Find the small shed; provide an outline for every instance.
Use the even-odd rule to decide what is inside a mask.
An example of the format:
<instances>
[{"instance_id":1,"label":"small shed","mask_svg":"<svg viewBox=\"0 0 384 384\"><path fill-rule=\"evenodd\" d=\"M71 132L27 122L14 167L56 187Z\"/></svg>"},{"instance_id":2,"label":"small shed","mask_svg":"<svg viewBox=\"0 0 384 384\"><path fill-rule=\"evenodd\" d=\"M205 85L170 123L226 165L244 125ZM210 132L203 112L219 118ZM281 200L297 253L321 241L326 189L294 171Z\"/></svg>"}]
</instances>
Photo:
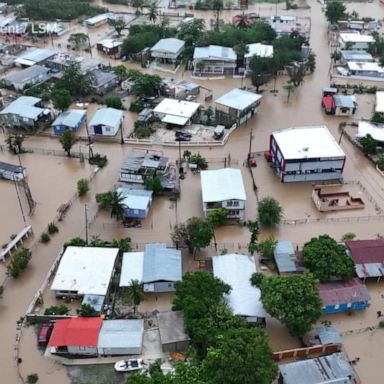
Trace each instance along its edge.
<instances>
[{"instance_id":1,"label":"small shed","mask_svg":"<svg viewBox=\"0 0 384 384\"><path fill-rule=\"evenodd\" d=\"M157 317L162 348L162 352L185 352L189 345L190 339L185 329L184 316L182 311L171 311L167 312L161 312L157 314Z\"/></svg>"},{"instance_id":2,"label":"small shed","mask_svg":"<svg viewBox=\"0 0 384 384\"><path fill-rule=\"evenodd\" d=\"M129 219L133 218L138 219L145 219L148 215L150 207L152 203L152 198L153 192L151 191L139 189L119 188L116 191L125 199L121 202L124 206L124 211L123 215L125 219Z\"/></svg>"},{"instance_id":3,"label":"small shed","mask_svg":"<svg viewBox=\"0 0 384 384\"><path fill-rule=\"evenodd\" d=\"M275 261L279 274L292 273L299 271L296 264L296 258L292 243L289 241L278 241L274 249L274 257Z\"/></svg>"},{"instance_id":4,"label":"small shed","mask_svg":"<svg viewBox=\"0 0 384 384\"><path fill-rule=\"evenodd\" d=\"M101 313L103 306L105 298L105 295L98 295L90 294L86 294L83 299L81 305L86 304L91 306L97 313Z\"/></svg>"},{"instance_id":5,"label":"small shed","mask_svg":"<svg viewBox=\"0 0 384 384\"><path fill-rule=\"evenodd\" d=\"M102 108L97 110L89 124L89 134L94 135L115 136L117 133L122 123L123 117L123 111L113 108Z\"/></svg>"},{"instance_id":6,"label":"small shed","mask_svg":"<svg viewBox=\"0 0 384 384\"><path fill-rule=\"evenodd\" d=\"M96 69L90 72L94 80L92 84L91 83L91 87L97 94L102 95L107 91L117 85L118 81L118 76L113 73L100 70L101 69Z\"/></svg>"},{"instance_id":7,"label":"small shed","mask_svg":"<svg viewBox=\"0 0 384 384\"><path fill-rule=\"evenodd\" d=\"M61 113L55 120L52 124L53 130L55 134L60 134L67 130L71 130L73 132L77 132L85 120L87 114L86 110L80 110L68 110Z\"/></svg>"},{"instance_id":8,"label":"small shed","mask_svg":"<svg viewBox=\"0 0 384 384\"><path fill-rule=\"evenodd\" d=\"M317 345L338 344L342 345L342 337L340 333L334 325L330 324L320 324L313 329L308 335L309 339L306 344L310 346Z\"/></svg>"},{"instance_id":9,"label":"small shed","mask_svg":"<svg viewBox=\"0 0 384 384\"><path fill-rule=\"evenodd\" d=\"M357 107L356 98L355 96L339 95L335 95L333 96L335 108L335 115L338 116L349 116L353 115L356 111Z\"/></svg>"}]
</instances>

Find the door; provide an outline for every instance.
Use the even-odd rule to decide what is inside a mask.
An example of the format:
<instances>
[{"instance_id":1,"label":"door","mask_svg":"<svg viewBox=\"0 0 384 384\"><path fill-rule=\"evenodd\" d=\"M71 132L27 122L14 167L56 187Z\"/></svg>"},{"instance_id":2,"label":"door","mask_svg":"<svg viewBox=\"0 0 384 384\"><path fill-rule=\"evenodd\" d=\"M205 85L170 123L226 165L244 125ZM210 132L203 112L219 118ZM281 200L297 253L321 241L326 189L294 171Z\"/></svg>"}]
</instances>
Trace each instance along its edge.
<instances>
[{"instance_id":1,"label":"door","mask_svg":"<svg viewBox=\"0 0 384 384\"><path fill-rule=\"evenodd\" d=\"M101 135L103 134L102 125L98 125L94 126L94 134L97 135L97 134Z\"/></svg>"}]
</instances>

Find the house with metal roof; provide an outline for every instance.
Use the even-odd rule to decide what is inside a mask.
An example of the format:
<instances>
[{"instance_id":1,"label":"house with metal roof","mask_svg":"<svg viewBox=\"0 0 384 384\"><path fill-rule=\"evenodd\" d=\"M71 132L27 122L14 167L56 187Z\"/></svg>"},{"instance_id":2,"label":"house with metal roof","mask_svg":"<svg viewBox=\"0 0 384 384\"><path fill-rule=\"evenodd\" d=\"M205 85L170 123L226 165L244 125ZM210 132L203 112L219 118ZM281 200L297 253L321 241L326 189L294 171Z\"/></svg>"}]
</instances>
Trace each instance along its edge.
<instances>
[{"instance_id":1,"label":"house with metal roof","mask_svg":"<svg viewBox=\"0 0 384 384\"><path fill-rule=\"evenodd\" d=\"M233 48L214 45L211 45L206 47L196 47L194 51L192 64L193 68L193 74L204 75L235 75L237 56Z\"/></svg>"},{"instance_id":2,"label":"house with metal roof","mask_svg":"<svg viewBox=\"0 0 384 384\"><path fill-rule=\"evenodd\" d=\"M248 52L244 55L245 62L245 66L247 73L249 70L249 65L253 57L269 58L273 57L273 54L274 50L272 45L267 45L259 43L254 43L252 44L247 44L246 47L248 48Z\"/></svg>"},{"instance_id":3,"label":"house with metal roof","mask_svg":"<svg viewBox=\"0 0 384 384\"><path fill-rule=\"evenodd\" d=\"M68 246L62 256L53 281L51 285L51 289L57 297L82 297L87 294L102 295L106 296L118 253L118 248L82 247Z\"/></svg>"},{"instance_id":4,"label":"house with metal roof","mask_svg":"<svg viewBox=\"0 0 384 384\"><path fill-rule=\"evenodd\" d=\"M27 85L30 86L35 84L42 83L50 79L49 73L50 69L43 66L37 65L33 65L35 66L28 67L19 71L11 73L7 75L1 79L5 84L12 87L17 91L22 91Z\"/></svg>"},{"instance_id":5,"label":"house with metal roof","mask_svg":"<svg viewBox=\"0 0 384 384\"><path fill-rule=\"evenodd\" d=\"M207 217L209 212L218 208L223 208L227 210L227 219L243 220L245 217L245 207L246 195L242 175L240 169L224 168L225 169L201 171L201 185L203 208L204 216Z\"/></svg>"},{"instance_id":6,"label":"house with metal roof","mask_svg":"<svg viewBox=\"0 0 384 384\"><path fill-rule=\"evenodd\" d=\"M170 311L166 312L160 312L156 315L158 323L159 329L160 339L162 347L162 352L185 352L190 344L190 338L185 329L184 315L182 311Z\"/></svg>"},{"instance_id":7,"label":"house with metal roof","mask_svg":"<svg viewBox=\"0 0 384 384\"><path fill-rule=\"evenodd\" d=\"M185 41L175 38L165 38L159 40L150 50L152 58L155 58L155 62L159 64L171 65L174 69L179 64L185 45Z\"/></svg>"},{"instance_id":8,"label":"house with metal roof","mask_svg":"<svg viewBox=\"0 0 384 384\"><path fill-rule=\"evenodd\" d=\"M144 319L124 320L103 320L99 317L74 317L67 319L60 319L56 320L51 337L48 344L51 353L55 355L59 355L68 357L72 356L87 357L102 356L135 355L141 354L143 345L144 323Z\"/></svg>"},{"instance_id":9,"label":"house with metal roof","mask_svg":"<svg viewBox=\"0 0 384 384\"><path fill-rule=\"evenodd\" d=\"M116 86L118 83L118 76L111 72L109 72L103 71L99 69L95 69L95 70L89 72L93 79L93 81L91 85L91 89L96 93L100 95L104 95L104 93Z\"/></svg>"},{"instance_id":10,"label":"house with metal roof","mask_svg":"<svg viewBox=\"0 0 384 384\"><path fill-rule=\"evenodd\" d=\"M66 130L70 130L73 132L77 132L85 120L87 115L87 111L79 109L80 110L74 109L72 110L68 110L61 113L55 120L52 124L52 127L55 134L60 134Z\"/></svg>"},{"instance_id":11,"label":"house with metal roof","mask_svg":"<svg viewBox=\"0 0 384 384\"><path fill-rule=\"evenodd\" d=\"M15 64L20 66L27 67L28 67L40 64L41 65L47 62L50 58L54 57L57 53L57 52L50 49L44 48L34 48L36 49L29 50L21 55L17 58L15 60Z\"/></svg>"},{"instance_id":12,"label":"house with metal roof","mask_svg":"<svg viewBox=\"0 0 384 384\"><path fill-rule=\"evenodd\" d=\"M361 138L370 135L372 138L381 143L384 143L384 124L377 124L371 123L367 121L359 121L358 124L358 131L356 135L357 138Z\"/></svg>"},{"instance_id":13,"label":"house with metal roof","mask_svg":"<svg viewBox=\"0 0 384 384\"><path fill-rule=\"evenodd\" d=\"M125 287L130 286L132 280L137 280L144 283L144 291L150 293L175 292L174 284L182 279L182 262L181 251L171 248L167 248L166 244L162 243L154 243L152 244L146 244L144 252L130 252L124 253L120 279L120 287Z\"/></svg>"},{"instance_id":14,"label":"house with metal roof","mask_svg":"<svg viewBox=\"0 0 384 384\"><path fill-rule=\"evenodd\" d=\"M255 325L265 325L265 320L266 314L261 301L261 293L260 289L251 285L250 280L252 274L257 272L255 260L253 256L238 254L224 254L226 255L213 256L212 259L214 276L220 279L231 286L231 290L229 294L225 295L225 299L234 314L244 317L248 323Z\"/></svg>"},{"instance_id":15,"label":"house with metal roof","mask_svg":"<svg viewBox=\"0 0 384 384\"><path fill-rule=\"evenodd\" d=\"M330 324L321 324L316 326L308 333L305 338L307 339L306 345L311 346L318 345L337 344L342 345L342 337L340 333L334 325Z\"/></svg>"},{"instance_id":16,"label":"house with metal roof","mask_svg":"<svg viewBox=\"0 0 384 384\"><path fill-rule=\"evenodd\" d=\"M26 176L26 169L20 165L15 165L3 162L0 162L0 178L1 178L14 181L19 181L23 180Z\"/></svg>"},{"instance_id":17,"label":"house with metal roof","mask_svg":"<svg viewBox=\"0 0 384 384\"><path fill-rule=\"evenodd\" d=\"M123 42L124 41L120 40L108 38L109 39L104 39L98 42L97 41L96 47L98 51L103 53L109 56L119 57L119 56Z\"/></svg>"},{"instance_id":18,"label":"house with metal roof","mask_svg":"<svg viewBox=\"0 0 384 384\"><path fill-rule=\"evenodd\" d=\"M359 62L373 62L374 60L373 56L369 53L365 51L361 50L343 50L341 51L340 52L341 56L340 61L342 64L348 64L346 63L350 61Z\"/></svg>"},{"instance_id":19,"label":"house with metal roof","mask_svg":"<svg viewBox=\"0 0 384 384\"><path fill-rule=\"evenodd\" d=\"M316 181L325 180L339 180L341 179L346 157L343 151L335 139L326 126L314 126L310 127L298 127L285 129L272 133L269 142L269 159L276 173L282 182Z\"/></svg>"},{"instance_id":20,"label":"house with metal roof","mask_svg":"<svg viewBox=\"0 0 384 384\"><path fill-rule=\"evenodd\" d=\"M317 358L301 360L285 364L279 364L280 378L280 383L285 384L356 384L360 382L356 373L348 360L347 356L342 352L338 352L330 355L317 357Z\"/></svg>"},{"instance_id":21,"label":"house with metal roof","mask_svg":"<svg viewBox=\"0 0 384 384\"><path fill-rule=\"evenodd\" d=\"M349 61L347 64L348 69L351 76L369 77L378 78L383 78L384 76L384 67L379 64L381 63L375 62L359 62Z\"/></svg>"},{"instance_id":22,"label":"house with metal roof","mask_svg":"<svg viewBox=\"0 0 384 384\"><path fill-rule=\"evenodd\" d=\"M198 114L200 108L200 104L195 102L165 98L155 107L153 111L154 115L158 117L163 123L181 126L189 125Z\"/></svg>"},{"instance_id":23,"label":"house with metal roof","mask_svg":"<svg viewBox=\"0 0 384 384\"><path fill-rule=\"evenodd\" d=\"M100 14L85 20L84 23L88 28L95 28L105 24L110 20L115 20L117 16L113 13L109 12L106 13Z\"/></svg>"},{"instance_id":24,"label":"house with metal roof","mask_svg":"<svg viewBox=\"0 0 384 384\"><path fill-rule=\"evenodd\" d=\"M115 136L120 128L122 123L123 117L123 111L113 108L99 108L96 112L89 123L88 129L90 134L94 135Z\"/></svg>"},{"instance_id":25,"label":"house with metal roof","mask_svg":"<svg viewBox=\"0 0 384 384\"><path fill-rule=\"evenodd\" d=\"M124 219L143 219L147 218L152 201L153 192L148 190L141 189L123 188L116 188L116 192L120 194L123 198L122 203L124 207L123 215Z\"/></svg>"},{"instance_id":26,"label":"house with metal roof","mask_svg":"<svg viewBox=\"0 0 384 384\"><path fill-rule=\"evenodd\" d=\"M42 99L30 96L22 96L9 104L4 109L0 111L0 123L7 127L12 128L19 127L28 130L32 130L38 126L39 122L49 119L51 115L51 110L39 107Z\"/></svg>"},{"instance_id":27,"label":"house with metal roof","mask_svg":"<svg viewBox=\"0 0 384 384\"><path fill-rule=\"evenodd\" d=\"M323 312L327 314L352 310L358 310L367 308L370 300L370 295L365 285L361 283L358 279L354 278L346 281L335 281L319 284L319 294L323 304Z\"/></svg>"},{"instance_id":28,"label":"house with metal roof","mask_svg":"<svg viewBox=\"0 0 384 384\"><path fill-rule=\"evenodd\" d=\"M262 99L262 95L240 89L235 88L215 100L215 111L216 121L221 124L230 125L235 123L238 125L242 124L254 116L257 112Z\"/></svg>"},{"instance_id":29,"label":"house with metal roof","mask_svg":"<svg viewBox=\"0 0 384 384\"><path fill-rule=\"evenodd\" d=\"M293 273L298 272L298 267L296 263L296 257L294 249L292 243L289 241L278 241L274 249L274 258L279 274Z\"/></svg>"},{"instance_id":30,"label":"house with metal roof","mask_svg":"<svg viewBox=\"0 0 384 384\"><path fill-rule=\"evenodd\" d=\"M339 33L338 38L341 50L360 50L367 51L371 44L375 42L375 40L372 35L367 34L353 33Z\"/></svg>"},{"instance_id":31,"label":"house with metal roof","mask_svg":"<svg viewBox=\"0 0 384 384\"><path fill-rule=\"evenodd\" d=\"M379 281L384 275L384 240L378 239L376 240L359 240L347 241L345 242L348 252L354 260L356 274L360 279L373 278L377 279Z\"/></svg>"},{"instance_id":32,"label":"house with metal roof","mask_svg":"<svg viewBox=\"0 0 384 384\"><path fill-rule=\"evenodd\" d=\"M356 112L357 106L356 97L353 95L333 95L333 97L335 108L335 115L338 116L351 116Z\"/></svg>"}]
</instances>

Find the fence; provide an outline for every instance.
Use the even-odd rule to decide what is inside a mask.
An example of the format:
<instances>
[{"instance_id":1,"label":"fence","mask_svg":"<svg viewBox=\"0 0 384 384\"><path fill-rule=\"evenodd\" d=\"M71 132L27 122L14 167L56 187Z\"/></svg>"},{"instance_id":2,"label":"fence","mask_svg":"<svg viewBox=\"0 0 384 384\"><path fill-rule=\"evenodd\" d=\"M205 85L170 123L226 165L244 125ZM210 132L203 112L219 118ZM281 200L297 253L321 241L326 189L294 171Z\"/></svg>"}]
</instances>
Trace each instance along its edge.
<instances>
[{"instance_id":1,"label":"fence","mask_svg":"<svg viewBox=\"0 0 384 384\"><path fill-rule=\"evenodd\" d=\"M329 344L327 345L320 345L309 347L299 348L288 350L276 352L275 351L272 355L273 360L278 361L285 359L298 357L299 358L304 358L310 356L316 355L329 354L341 351L341 344Z\"/></svg>"}]
</instances>

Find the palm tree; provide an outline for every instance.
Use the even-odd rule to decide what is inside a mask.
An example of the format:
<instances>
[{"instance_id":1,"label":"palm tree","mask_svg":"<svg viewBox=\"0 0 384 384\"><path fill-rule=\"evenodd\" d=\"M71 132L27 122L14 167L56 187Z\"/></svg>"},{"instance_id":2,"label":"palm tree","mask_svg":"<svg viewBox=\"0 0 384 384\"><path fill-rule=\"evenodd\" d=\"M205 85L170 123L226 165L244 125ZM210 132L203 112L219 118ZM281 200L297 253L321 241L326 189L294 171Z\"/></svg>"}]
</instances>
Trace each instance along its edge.
<instances>
[{"instance_id":1,"label":"palm tree","mask_svg":"<svg viewBox=\"0 0 384 384\"><path fill-rule=\"evenodd\" d=\"M220 11L223 10L223 0L213 0L212 7L212 8L215 12L216 16L216 24L215 28L216 30L219 29L219 21Z\"/></svg>"},{"instance_id":2,"label":"palm tree","mask_svg":"<svg viewBox=\"0 0 384 384\"><path fill-rule=\"evenodd\" d=\"M238 15L233 18L233 22L236 27L240 29L247 28L252 24L252 21L244 12L240 15Z\"/></svg>"},{"instance_id":3,"label":"palm tree","mask_svg":"<svg viewBox=\"0 0 384 384\"><path fill-rule=\"evenodd\" d=\"M144 284L138 280L132 279L129 286L127 291L128 299L133 305L134 313L135 315L137 307L141 304L140 303L145 299L144 288Z\"/></svg>"},{"instance_id":4,"label":"palm tree","mask_svg":"<svg viewBox=\"0 0 384 384\"><path fill-rule=\"evenodd\" d=\"M140 10L142 10L144 6L144 0L131 0L130 5L135 8L136 8L136 15L138 15L140 14Z\"/></svg>"},{"instance_id":5,"label":"palm tree","mask_svg":"<svg viewBox=\"0 0 384 384\"><path fill-rule=\"evenodd\" d=\"M116 218L117 221L122 220L123 218L124 211L125 207L123 203L125 197L121 194L115 191L111 193L110 207L111 209L111 218Z\"/></svg>"},{"instance_id":6,"label":"palm tree","mask_svg":"<svg viewBox=\"0 0 384 384\"><path fill-rule=\"evenodd\" d=\"M159 15L158 8L156 4L154 2L147 7L148 11L147 17L149 21L155 23Z\"/></svg>"},{"instance_id":7,"label":"palm tree","mask_svg":"<svg viewBox=\"0 0 384 384\"><path fill-rule=\"evenodd\" d=\"M295 85L293 83L289 82L287 84L283 85L283 88L288 91L287 96L287 102L289 102L290 96L292 91L293 92L295 89Z\"/></svg>"},{"instance_id":8,"label":"palm tree","mask_svg":"<svg viewBox=\"0 0 384 384\"><path fill-rule=\"evenodd\" d=\"M112 239L112 243L111 243L113 247L119 248L119 251L122 253L127 252L131 250L131 239L130 237L126 237L124 238L116 239Z\"/></svg>"}]
</instances>

